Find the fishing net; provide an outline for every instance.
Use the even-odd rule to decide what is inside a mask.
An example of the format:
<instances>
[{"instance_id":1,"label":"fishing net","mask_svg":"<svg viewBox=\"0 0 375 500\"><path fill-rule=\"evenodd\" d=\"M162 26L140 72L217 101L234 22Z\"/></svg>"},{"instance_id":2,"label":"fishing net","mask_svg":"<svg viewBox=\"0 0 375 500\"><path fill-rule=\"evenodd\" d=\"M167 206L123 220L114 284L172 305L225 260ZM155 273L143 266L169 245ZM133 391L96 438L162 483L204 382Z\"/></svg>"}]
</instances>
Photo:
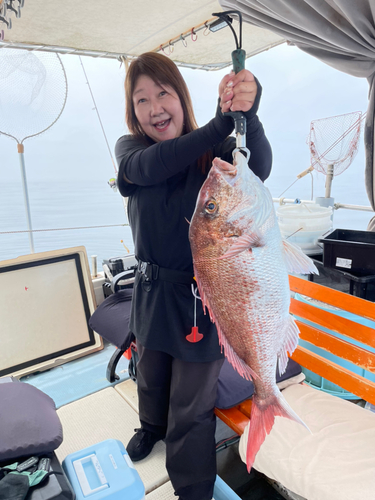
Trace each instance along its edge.
<instances>
[{"instance_id":1,"label":"fishing net","mask_svg":"<svg viewBox=\"0 0 375 500\"><path fill-rule=\"evenodd\" d=\"M358 150L358 146L362 123L362 112L353 112L350 113L317 120L311 121L310 133L307 141L310 149L311 161L311 165L318 171L327 175L329 166L333 166L333 175L338 175L347 169L352 162Z\"/></svg>"},{"instance_id":2,"label":"fishing net","mask_svg":"<svg viewBox=\"0 0 375 500\"><path fill-rule=\"evenodd\" d=\"M13 49L0 49L0 133L15 140L17 144L21 170L21 174L31 252L34 252L31 218L26 176L23 141L41 134L53 126L62 114L67 98L67 83L65 71L60 58L57 54L48 52L35 52Z\"/></svg>"},{"instance_id":3,"label":"fishing net","mask_svg":"<svg viewBox=\"0 0 375 500\"><path fill-rule=\"evenodd\" d=\"M57 54L50 52L33 52L16 49L4 49L0 49L0 133L10 137L21 143L26 139L41 134L50 128L59 118L65 106L67 95L67 83L65 71L60 58Z\"/></svg>"}]
</instances>

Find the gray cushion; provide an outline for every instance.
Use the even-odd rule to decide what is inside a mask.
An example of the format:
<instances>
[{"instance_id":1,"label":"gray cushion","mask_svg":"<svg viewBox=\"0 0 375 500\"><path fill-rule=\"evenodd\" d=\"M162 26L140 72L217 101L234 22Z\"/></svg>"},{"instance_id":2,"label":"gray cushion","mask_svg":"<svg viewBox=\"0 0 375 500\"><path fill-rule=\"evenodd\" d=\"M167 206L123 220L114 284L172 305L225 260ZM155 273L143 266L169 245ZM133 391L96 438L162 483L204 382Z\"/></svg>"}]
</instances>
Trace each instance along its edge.
<instances>
[{"instance_id":1,"label":"gray cushion","mask_svg":"<svg viewBox=\"0 0 375 500\"><path fill-rule=\"evenodd\" d=\"M63 440L62 426L57 414L54 401L47 395L38 389L26 383L20 382L7 382L0 384L0 462L28 456L51 452L57 448Z\"/></svg>"}]
</instances>

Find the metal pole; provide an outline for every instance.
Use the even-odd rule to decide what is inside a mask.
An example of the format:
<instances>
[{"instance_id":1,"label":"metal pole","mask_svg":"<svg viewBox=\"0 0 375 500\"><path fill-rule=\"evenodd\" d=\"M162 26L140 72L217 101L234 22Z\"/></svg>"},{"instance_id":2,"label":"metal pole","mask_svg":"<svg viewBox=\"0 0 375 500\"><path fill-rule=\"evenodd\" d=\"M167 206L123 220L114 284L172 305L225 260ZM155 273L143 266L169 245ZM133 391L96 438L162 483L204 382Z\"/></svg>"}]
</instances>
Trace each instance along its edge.
<instances>
[{"instance_id":1,"label":"metal pole","mask_svg":"<svg viewBox=\"0 0 375 500\"><path fill-rule=\"evenodd\" d=\"M26 175L24 157L24 148L23 144L17 143L17 147L19 155L21 171L21 175L23 188L24 199L26 210L29 239L31 253L35 253L34 246L32 230L30 211Z\"/></svg>"}]
</instances>

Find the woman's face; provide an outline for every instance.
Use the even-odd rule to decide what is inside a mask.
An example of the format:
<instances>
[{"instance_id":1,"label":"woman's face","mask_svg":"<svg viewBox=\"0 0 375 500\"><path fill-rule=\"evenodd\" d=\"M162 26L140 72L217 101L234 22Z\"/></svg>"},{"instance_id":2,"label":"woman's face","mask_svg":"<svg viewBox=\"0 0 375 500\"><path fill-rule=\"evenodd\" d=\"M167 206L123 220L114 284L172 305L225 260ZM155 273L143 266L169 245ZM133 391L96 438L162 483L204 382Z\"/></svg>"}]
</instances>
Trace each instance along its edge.
<instances>
[{"instance_id":1,"label":"woman's face","mask_svg":"<svg viewBox=\"0 0 375 500\"><path fill-rule=\"evenodd\" d=\"M156 142L160 142L169 139L173 139L182 135L184 118L183 111L180 100L177 94L170 86L166 85L161 86L145 75L141 75L138 79L133 94L133 102L136 117L144 133Z\"/></svg>"}]
</instances>

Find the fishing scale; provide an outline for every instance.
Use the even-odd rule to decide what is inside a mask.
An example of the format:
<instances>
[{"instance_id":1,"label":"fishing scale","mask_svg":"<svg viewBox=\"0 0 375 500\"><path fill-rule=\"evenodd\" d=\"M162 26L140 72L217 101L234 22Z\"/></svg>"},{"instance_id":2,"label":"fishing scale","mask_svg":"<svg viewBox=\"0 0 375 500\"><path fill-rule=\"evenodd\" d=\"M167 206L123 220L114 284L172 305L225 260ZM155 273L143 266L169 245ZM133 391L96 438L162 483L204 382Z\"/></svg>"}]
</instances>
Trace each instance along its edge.
<instances>
[{"instance_id":1,"label":"fishing scale","mask_svg":"<svg viewBox=\"0 0 375 500\"><path fill-rule=\"evenodd\" d=\"M231 53L232 58L233 70L236 74L245 68L246 51L242 49L242 14L238 11L230 10L219 13L213 13L212 15L217 17L228 25L234 36L236 44L236 49ZM240 151L244 153L248 162L250 156L250 152L246 146L246 118L243 112L239 111L229 112L224 113L224 116L231 116L234 120L236 139L236 147L233 151L233 158L236 152ZM192 284L192 293L194 296L194 325L191 330L190 334L185 337L190 342L194 343L198 342L203 338L203 334L199 333L197 324L196 323L196 307L197 299L201 299L197 295L197 289ZM239 18L239 40L234 29L232 26L232 20L228 14L236 14Z\"/></svg>"},{"instance_id":2,"label":"fishing scale","mask_svg":"<svg viewBox=\"0 0 375 500\"><path fill-rule=\"evenodd\" d=\"M230 10L218 13L213 13L212 15L217 17L228 25L234 36L236 45L236 49L231 54L232 58L233 70L235 74L239 73L245 66L246 53L244 49L242 49L242 16L241 12L234 10ZM234 120L236 140L236 147L233 151L233 158L236 152L242 151L245 155L248 162L250 157L250 152L246 146L246 118L243 112L239 111L231 112L232 111L224 113L224 116L231 116ZM237 15L239 19L239 38L231 24L232 21L229 14Z\"/></svg>"}]
</instances>

